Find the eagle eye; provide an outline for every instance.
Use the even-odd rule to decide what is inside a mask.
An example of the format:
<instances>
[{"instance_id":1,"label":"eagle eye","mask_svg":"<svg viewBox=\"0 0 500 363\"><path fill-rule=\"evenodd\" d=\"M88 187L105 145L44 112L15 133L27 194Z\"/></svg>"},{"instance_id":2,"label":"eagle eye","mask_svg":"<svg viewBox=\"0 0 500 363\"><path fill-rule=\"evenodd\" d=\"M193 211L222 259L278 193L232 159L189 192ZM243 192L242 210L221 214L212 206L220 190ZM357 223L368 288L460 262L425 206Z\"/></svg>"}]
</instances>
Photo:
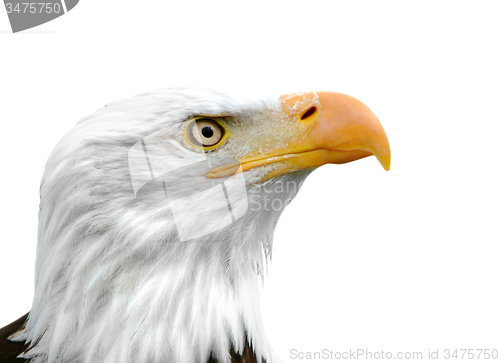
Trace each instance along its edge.
<instances>
[{"instance_id":1,"label":"eagle eye","mask_svg":"<svg viewBox=\"0 0 500 363\"><path fill-rule=\"evenodd\" d=\"M189 121L185 129L185 137L189 144L195 147L211 150L217 147L225 140L226 132L225 128L218 122L210 118L203 117L201 118L196 118Z\"/></svg>"}]
</instances>

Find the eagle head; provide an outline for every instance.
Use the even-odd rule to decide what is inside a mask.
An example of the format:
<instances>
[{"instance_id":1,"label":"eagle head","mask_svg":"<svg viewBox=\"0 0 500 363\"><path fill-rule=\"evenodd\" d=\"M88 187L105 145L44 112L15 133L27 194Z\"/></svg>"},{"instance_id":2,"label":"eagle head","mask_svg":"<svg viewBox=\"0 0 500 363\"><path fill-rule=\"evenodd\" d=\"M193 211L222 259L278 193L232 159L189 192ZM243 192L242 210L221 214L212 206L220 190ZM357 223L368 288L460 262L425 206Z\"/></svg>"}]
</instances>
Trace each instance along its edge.
<instances>
[{"instance_id":1,"label":"eagle head","mask_svg":"<svg viewBox=\"0 0 500 363\"><path fill-rule=\"evenodd\" d=\"M108 105L80 121L58 144L48 160L42 183L34 301L26 325L13 339L30 342L30 349L22 355L34 362L228 362L247 351L258 362L275 360L263 328L259 304L259 285L266 262L270 258L274 228L282 211L294 197L305 179L314 168L328 163L339 164L374 155L386 170L390 167L390 150L386 135L379 121L364 104L344 94L328 92L308 92L253 99L239 97L219 92L187 89L167 89L143 94Z\"/></svg>"}]
</instances>

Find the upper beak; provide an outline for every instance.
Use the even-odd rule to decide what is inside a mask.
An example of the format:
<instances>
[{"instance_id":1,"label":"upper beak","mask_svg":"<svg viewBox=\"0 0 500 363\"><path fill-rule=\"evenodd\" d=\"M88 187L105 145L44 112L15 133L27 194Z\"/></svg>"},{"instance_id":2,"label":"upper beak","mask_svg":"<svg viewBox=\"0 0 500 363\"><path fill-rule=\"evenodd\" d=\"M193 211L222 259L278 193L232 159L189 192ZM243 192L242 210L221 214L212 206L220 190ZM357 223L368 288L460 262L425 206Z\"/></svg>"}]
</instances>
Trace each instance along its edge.
<instances>
[{"instance_id":1,"label":"upper beak","mask_svg":"<svg viewBox=\"0 0 500 363\"><path fill-rule=\"evenodd\" d=\"M242 171L269 164L279 163L279 168L274 168L266 175L266 179L294 171L323 165L328 163L339 164L354 161L374 154L385 170L389 170L391 157L388 139L380 122L367 106L356 99L340 93L326 92L310 92L287 95L281 97L283 111L290 119L291 124L301 130L300 135L293 140L287 140L262 154L254 154L240 161ZM215 178L225 176L230 173L228 167L219 167L211 171L208 176Z\"/></svg>"}]
</instances>

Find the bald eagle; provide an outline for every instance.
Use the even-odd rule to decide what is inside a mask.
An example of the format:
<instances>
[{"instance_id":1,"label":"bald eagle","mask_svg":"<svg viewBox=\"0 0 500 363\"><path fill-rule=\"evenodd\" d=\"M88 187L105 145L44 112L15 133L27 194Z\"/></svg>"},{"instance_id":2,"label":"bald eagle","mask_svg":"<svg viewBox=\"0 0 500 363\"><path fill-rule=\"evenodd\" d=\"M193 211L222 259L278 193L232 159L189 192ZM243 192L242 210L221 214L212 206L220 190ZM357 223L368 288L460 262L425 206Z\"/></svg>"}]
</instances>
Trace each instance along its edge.
<instances>
[{"instance_id":1,"label":"bald eagle","mask_svg":"<svg viewBox=\"0 0 500 363\"><path fill-rule=\"evenodd\" d=\"M317 167L328 163L341 164L374 155L387 171L390 165L389 143L380 122L364 104L347 95L330 92L308 92L252 99L207 90L166 89L143 94L108 105L80 121L59 143L49 158L42 181L34 299L30 313L0 330L0 362L174 362L188 363L211 362L277 362L263 330L259 299L259 283L271 254L274 228L284 208L293 199L305 178Z\"/></svg>"}]
</instances>

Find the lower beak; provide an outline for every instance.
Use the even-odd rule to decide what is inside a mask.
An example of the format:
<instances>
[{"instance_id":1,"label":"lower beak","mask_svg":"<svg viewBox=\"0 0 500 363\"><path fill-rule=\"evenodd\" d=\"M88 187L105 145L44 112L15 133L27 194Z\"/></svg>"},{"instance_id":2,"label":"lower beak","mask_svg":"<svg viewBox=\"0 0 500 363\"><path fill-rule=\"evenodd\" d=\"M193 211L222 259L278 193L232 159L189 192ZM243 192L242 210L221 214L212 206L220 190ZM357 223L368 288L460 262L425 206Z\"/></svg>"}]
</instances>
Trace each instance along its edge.
<instances>
[{"instance_id":1,"label":"lower beak","mask_svg":"<svg viewBox=\"0 0 500 363\"><path fill-rule=\"evenodd\" d=\"M385 131L377 118L368 107L354 98L343 94L330 92L312 92L281 96L283 112L290 118L290 127L296 127L302 130L299 137L292 140L285 140L280 146L267 150L265 154L256 154L239 161L243 171L266 165L279 164L266 175L266 179L302 169L317 167L328 163L339 164L350 162L372 155L376 157L385 170L389 170L391 157L389 144ZM232 174L229 170L234 171L234 167L220 167L212 170L208 176L215 178Z\"/></svg>"}]
</instances>

